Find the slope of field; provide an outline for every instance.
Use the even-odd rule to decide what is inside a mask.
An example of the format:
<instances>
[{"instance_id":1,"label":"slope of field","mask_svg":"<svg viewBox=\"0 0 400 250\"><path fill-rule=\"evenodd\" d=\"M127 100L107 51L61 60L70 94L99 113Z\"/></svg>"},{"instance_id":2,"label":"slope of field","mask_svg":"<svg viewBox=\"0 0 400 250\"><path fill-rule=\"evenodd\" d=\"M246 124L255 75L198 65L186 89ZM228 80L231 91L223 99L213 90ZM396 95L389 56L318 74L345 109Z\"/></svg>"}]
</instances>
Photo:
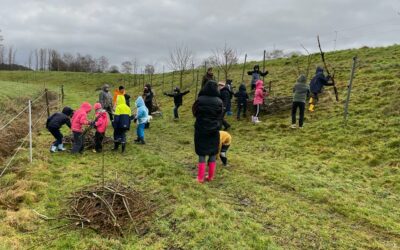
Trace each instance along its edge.
<instances>
[{"instance_id":1,"label":"slope of field","mask_svg":"<svg viewBox=\"0 0 400 250\"><path fill-rule=\"evenodd\" d=\"M335 69L341 102L336 103L329 88L314 114L306 114L305 128L301 130L290 130L290 111L261 117L262 123L255 126L246 120L236 121L231 117L233 144L228 153L230 166L224 168L218 163L216 181L202 185L195 181L197 159L193 149L193 119L191 112L195 87L191 72L186 72L184 84L193 91L185 97L180 120L176 122L172 120L172 99L161 96L162 91L171 89L172 74L165 74L165 85L160 74L153 79L157 99L164 112L164 116L155 118L146 134L146 146L129 144L125 155L108 151L104 155L107 179L117 179L146 192L158 208L150 230L142 236L128 235L123 238L105 238L90 230L64 226L67 220L41 220L36 212L57 219L66 207L66 198L81 188L101 181L102 156L87 151L81 156L72 156L67 153L50 155L47 151L53 137L44 130L35 140L34 163L28 166L23 157L0 181L0 248L77 249L273 249L400 249L400 100L400 62L400 45L382 48L366 48L328 53L325 58ZM109 74L6 72L0 72L0 80L27 82L41 86L45 84L56 89L63 83L66 95L65 103L75 108L84 100L95 103L98 93L97 89L105 82L110 82L115 86L125 84L129 93L134 97L141 93L142 84L134 84L132 77ZM301 57L268 61L267 68L270 72L266 81L272 80L272 96L290 95L296 77L297 61L305 70L307 58ZM351 100L348 126L343 126L343 107L352 60L356 54L359 59ZM237 65L231 75L237 87L241 77L241 65ZM315 54L311 66L320 65L320 58ZM129 143L135 138L135 131L130 131ZM112 136L112 128L107 132ZM175 86L178 78L175 74Z\"/></svg>"}]
</instances>

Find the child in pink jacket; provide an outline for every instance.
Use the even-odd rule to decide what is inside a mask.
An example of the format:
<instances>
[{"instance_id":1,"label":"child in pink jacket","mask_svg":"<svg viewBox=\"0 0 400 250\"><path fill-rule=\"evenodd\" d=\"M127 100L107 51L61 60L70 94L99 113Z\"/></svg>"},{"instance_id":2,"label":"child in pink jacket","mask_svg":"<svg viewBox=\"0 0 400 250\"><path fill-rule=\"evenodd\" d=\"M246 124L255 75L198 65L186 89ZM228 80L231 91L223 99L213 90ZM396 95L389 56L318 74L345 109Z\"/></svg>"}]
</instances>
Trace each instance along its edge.
<instances>
[{"instance_id":1,"label":"child in pink jacket","mask_svg":"<svg viewBox=\"0 0 400 250\"><path fill-rule=\"evenodd\" d=\"M268 94L263 85L263 81L261 80L257 80L256 83L256 88L253 101L254 109L254 116L252 116L252 122L257 123L259 123L260 122L258 117L260 112L260 108L263 103L264 105L264 98L269 95Z\"/></svg>"},{"instance_id":2,"label":"child in pink jacket","mask_svg":"<svg viewBox=\"0 0 400 250\"><path fill-rule=\"evenodd\" d=\"M72 120L71 129L73 133L73 144L71 152L72 154L81 153L83 152L84 148L84 142L83 127L84 125L88 125L91 123L87 118L88 113L90 112L92 108L90 104L87 102L83 102L81 106L74 114L72 118Z\"/></svg>"},{"instance_id":3,"label":"child in pink jacket","mask_svg":"<svg viewBox=\"0 0 400 250\"><path fill-rule=\"evenodd\" d=\"M96 103L94 106L95 114L96 118L95 123L94 125L96 129L95 136L95 147L94 152L98 153L102 152L102 144L105 134L109 121L106 110L102 109L102 107L100 103Z\"/></svg>"}]
</instances>

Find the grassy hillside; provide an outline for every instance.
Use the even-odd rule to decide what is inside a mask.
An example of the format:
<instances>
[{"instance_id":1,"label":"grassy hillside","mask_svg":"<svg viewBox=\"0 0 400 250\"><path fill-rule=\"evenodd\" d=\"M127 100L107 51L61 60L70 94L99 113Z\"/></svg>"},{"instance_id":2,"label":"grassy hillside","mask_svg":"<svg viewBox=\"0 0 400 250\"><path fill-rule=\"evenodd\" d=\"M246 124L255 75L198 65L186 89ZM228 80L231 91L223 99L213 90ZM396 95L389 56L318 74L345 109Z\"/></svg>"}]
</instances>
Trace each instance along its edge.
<instances>
[{"instance_id":1,"label":"grassy hillside","mask_svg":"<svg viewBox=\"0 0 400 250\"><path fill-rule=\"evenodd\" d=\"M357 249L400 249L400 121L399 117L400 73L400 45L383 48L366 48L328 53L325 59L335 67L341 102L336 103L329 90L313 114L306 113L305 129L301 130L290 130L290 112L260 117L263 123L254 125L247 121L235 121L231 116L233 144L228 153L229 167L222 167L218 161L216 181L202 185L195 181L197 159L193 147L193 118L191 114L195 85L189 85L192 91L184 100L180 122L172 121L172 99L160 95L163 90L171 89L172 74L166 74L164 87L159 75L154 81L158 101L164 112L164 116L155 118L146 134L146 146L129 144L125 154L105 152L106 174L108 179L117 179L146 192L158 208L153 224L148 233L142 236L129 235L124 238L104 238L90 230L64 227L65 220L42 221L33 210L51 217L57 217L66 206L65 198L80 188L100 181L101 156L88 151L82 156L72 156L67 153L50 155L47 150L53 137L44 130L35 139L34 164L29 166L23 156L0 181L0 248L77 249L277 249ZM55 89L64 84L66 95L65 104L76 108L84 99L94 103L97 97L97 89L105 82L112 82L116 87L121 82L128 86L128 91L133 97L141 93L142 84L133 85L132 79L119 75L108 74L0 72L0 80L13 81L18 88L24 81L40 86L45 85ZM298 60L303 70L306 66L306 57L267 61L267 69L271 72L266 79L273 81L272 96L290 95L292 86L297 77L296 66ZM353 55L360 57L352 92L348 125L343 127L343 107ZM231 74L236 87L241 77L241 64ZM192 81L192 73L185 74L185 86ZM317 54L313 58L312 67L321 64ZM129 134L129 143L135 138L132 130Z\"/></svg>"}]
</instances>

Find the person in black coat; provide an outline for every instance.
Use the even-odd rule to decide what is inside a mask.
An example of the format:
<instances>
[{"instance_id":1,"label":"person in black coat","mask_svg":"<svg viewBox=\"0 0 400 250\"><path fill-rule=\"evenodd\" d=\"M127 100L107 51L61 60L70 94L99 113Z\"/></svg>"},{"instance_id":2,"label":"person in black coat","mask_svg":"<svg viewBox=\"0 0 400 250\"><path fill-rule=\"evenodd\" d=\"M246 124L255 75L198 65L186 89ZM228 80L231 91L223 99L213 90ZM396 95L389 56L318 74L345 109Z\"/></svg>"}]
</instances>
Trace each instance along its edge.
<instances>
[{"instance_id":1,"label":"person in black coat","mask_svg":"<svg viewBox=\"0 0 400 250\"><path fill-rule=\"evenodd\" d=\"M213 72L213 68L211 67L209 68L208 68L206 73L203 77L202 81L201 88L202 89L208 81L212 80L216 80L215 79Z\"/></svg>"},{"instance_id":2,"label":"person in black coat","mask_svg":"<svg viewBox=\"0 0 400 250\"><path fill-rule=\"evenodd\" d=\"M218 83L221 99L223 103L223 107L224 109L222 123L224 127L224 130L228 130L231 126L225 119L225 116L227 112L227 108L229 105L231 97L231 93L230 91L224 82L220 82Z\"/></svg>"},{"instance_id":3,"label":"person in black coat","mask_svg":"<svg viewBox=\"0 0 400 250\"><path fill-rule=\"evenodd\" d=\"M228 97L230 97L226 107L226 111L228 116L231 116L232 115L231 104L234 93L233 91L232 80L230 79L229 78L226 82L226 87L229 91L230 92L230 96Z\"/></svg>"},{"instance_id":4,"label":"person in black coat","mask_svg":"<svg viewBox=\"0 0 400 250\"><path fill-rule=\"evenodd\" d=\"M219 131L222 125L223 109L223 105L216 81L208 81L200 92L198 98L193 105L192 109L193 113L196 118L194 139L195 143L195 153L199 156L198 169L198 174L197 178L198 182L203 183L204 179L206 164L206 156L208 156L208 162L209 170L207 180L211 181L214 177L216 165L216 156L219 150L219 142L220 138Z\"/></svg>"},{"instance_id":5,"label":"person in black coat","mask_svg":"<svg viewBox=\"0 0 400 250\"><path fill-rule=\"evenodd\" d=\"M264 77L269 73L268 71L262 72L260 71L259 66L260 65L255 65L253 69L253 71L248 71L247 74L252 76L251 85L251 90L254 90L256 87L256 82L262 78L260 77Z\"/></svg>"},{"instance_id":6,"label":"person in black coat","mask_svg":"<svg viewBox=\"0 0 400 250\"><path fill-rule=\"evenodd\" d=\"M145 104L148 110L148 114L151 115L152 113L153 106L153 102L154 94L151 88L151 86L150 84L146 84L144 88L143 97ZM146 129L150 127L150 123L148 121L145 126Z\"/></svg>"},{"instance_id":7,"label":"person in black coat","mask_svg":"<svg viewBox=\"0 0 400 250\"><path fill-rule=\"evenodd\" d=\"M57 151L65 151L65 149L63 145L63 136L61 132L60 131L61 127L65 124L70 128L71 128L71 122L70 120L73 114L73 110L69 107L64 107L61 113L59 112L55 113L48 118L46 123L46 127L51 134L53 135L56 140L52 144L50 150L53 153Z\"/></svg>"},{"instance_id":8,"label":"person in black coat","mask_svg":"<svg viewBox=\"0 0 400 250\"><path fill-rule=\"evenodd\" d=\"M309 111L313 112L314 110L315 104L319 101L318 94L322 93L324 85L325 86L332 86L333 84L334 83L330 82L331 76L329 75L325 77L323 68L319 67L317 67L315 76L311 79L310 84L310 91L312 94L312 98L310 98L310 100Z\"/></svg>"},{"instance_id":9,"label":"person in black coat","mask_svg":"<svg viewBox=\"0 0 400 250\"><path fill-rule=\"evenodd\" d=\"M240 120L240 116L242 110L243 112L243 117L246 117L247 106L247 102L249 98L248 93L247 93L245 84L241 84L239 88L239 91L234 94L234 95L237 99L237 120Z\"/></svg>"},{"instance_id":10,"label":"person in black coat","mask_svg":"<svg viewBox=\"0 0 400 250\"><path fill-rule=\"evenodd\" d=\"M175 98L174 99L174 104L175 106L173 110L174 116L175 119L179 119L178 108L182 105L183 101L183 96L189 93L190 91L188 90L181 93L179 87L175 87L174 89L174 93L172 94L164 93L164 95Z\"/></svg>"}]
</instances>

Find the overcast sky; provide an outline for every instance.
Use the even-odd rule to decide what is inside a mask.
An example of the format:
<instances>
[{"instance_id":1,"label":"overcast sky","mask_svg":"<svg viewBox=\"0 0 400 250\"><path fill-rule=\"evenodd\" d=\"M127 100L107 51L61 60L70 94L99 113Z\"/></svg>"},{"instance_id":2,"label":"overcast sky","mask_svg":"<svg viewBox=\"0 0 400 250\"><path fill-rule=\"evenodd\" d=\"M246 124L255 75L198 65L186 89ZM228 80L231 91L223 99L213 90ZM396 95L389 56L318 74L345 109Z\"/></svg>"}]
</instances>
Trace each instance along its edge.
<instances>
[{"instance_id":1,"label":"overcast sky","mask_svg":"<svg viewBox=\"0 0 400 250\"><path fill-rule=\"evenodd\" d=\"M17 50L17 62L25 65L30 50L37 48L52 48L65 52L88 54L97 57L104 55L109 58L111 63L119 65L123 61L138 58L140 64L153 63L160 69L168 59L169 51L177 45L185 44L193 51L198 61L211 54L213 49L223 46L225 42L239 51L242 58L246 52L251 59L261 59L263 50L282 49L286 51L301 50L300 42L310 50L317 50L316 35L320 34L323 47L327 50L333 50L335 45L334 41L337 33L336 49L353 47L389 45L400 42L400 0L255 0L251 1L237 0L82 0L0 0L0 28L6 45L13 45Z\"/></svg>"}]
</instances>

